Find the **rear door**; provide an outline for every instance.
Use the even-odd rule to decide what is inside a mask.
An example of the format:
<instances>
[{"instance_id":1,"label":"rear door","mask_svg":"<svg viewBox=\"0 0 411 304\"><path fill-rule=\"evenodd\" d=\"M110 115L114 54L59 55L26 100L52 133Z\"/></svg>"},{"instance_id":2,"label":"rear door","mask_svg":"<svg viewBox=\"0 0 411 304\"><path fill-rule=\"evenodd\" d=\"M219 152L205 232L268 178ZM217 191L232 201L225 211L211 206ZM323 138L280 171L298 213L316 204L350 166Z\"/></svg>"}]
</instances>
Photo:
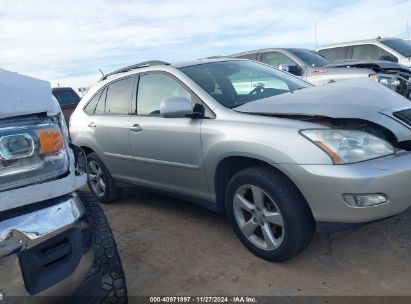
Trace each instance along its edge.
<instances>
[{"instance_id":1,"label":"rear door","mask_svg":"<svg viewBox=\"0 0 411 304\"><path fill-rule=\"evenodd\" d=\"M130 179L137 178L136 168L133 168L132 154L129 143L129 121L133 113L132 102L135 98L135 76L130 76L112 82L106 85L95 106L94 115L90 117L88 127L96 147L98 147L98 153L114 178L121 179ZM92 105L93 100L88 104ZM85 109L87 113L87 106Z\"/></svg>"},{"instance_id":2,"label":"rear door","mask_svg":"<svg viewBox=\"0 0 411 304\"><path fill-rule=\"evenodd\" d=\"M136 167L140 177L140 182L153 187L203 197L209 197L209 191L204 171L201 141L200 136L200 127L202 119L182 118L163 118L160 114L160 105L163 100L174 97L184 97L191 101L194 106L199 100L190 90L171 74L160 72L141 73L139 80L137 98L137 115L132 117L130 121L130 143Z\"/></svg>"}]
</instances>

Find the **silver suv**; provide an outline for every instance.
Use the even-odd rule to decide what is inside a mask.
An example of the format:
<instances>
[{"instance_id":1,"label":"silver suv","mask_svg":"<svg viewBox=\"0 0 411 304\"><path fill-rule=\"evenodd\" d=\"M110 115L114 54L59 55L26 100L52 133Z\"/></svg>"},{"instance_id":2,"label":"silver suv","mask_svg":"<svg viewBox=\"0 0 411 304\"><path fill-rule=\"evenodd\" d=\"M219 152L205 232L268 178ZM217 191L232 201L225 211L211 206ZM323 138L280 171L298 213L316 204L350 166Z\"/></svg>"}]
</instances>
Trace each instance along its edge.
<instances>
[{"instance_id":1,"label":"silver suv","mask_svg":"<svg viewBox=\"0 0 411 304\"><path fill-rule=\"evenodd\" d=\"M231 55L228 57L256 60L291 73L304 79L315 85L321 85L349 79L365 78L369 78L382 84L403 96L411 99L411 70L405 66L398 63L378 60L365 61L363 60L346 60L338 62L330 62L321 56L315 51L307 49L297 48L270 48L244 52Z\"/></svg>"},{"instance_id":2,"label":"silver suv","mask_svg":"<svg viewBox=\"0 0 411 304\"><path fill-rule=\"evenodd\" d=\"M272 261L284 261L296 255L308 245L315 229L322 231L334 231L399 214L411 205L409 181L411 177L411 107L407 99L368 79L341 82L315 87L292 75L260 63L238 59L207 59L171 65L163 62L148 62L124 68L103 77L84 97L71 117L70 129L73 142L84 149L89 159L88 183L96 196L102 203L108 203L117 198L122 188L130 185L167 193L191 200L213 210L226 212L240 240L256 255Z\"/></svg>"},{"instance_id":3,"label":"silver suv","mask_svg":"<svg viewBox=\"0 0 411 304\"><path fill-rule=\"evenodd\" d=\"M383 60L397 62L411 68L411 44L404 40L397 38L379 38L373 39L363 40L339 43L327 45L318 48L317 51L328 60L362 59L360 60Z\"/></svg>"}]
</instances>

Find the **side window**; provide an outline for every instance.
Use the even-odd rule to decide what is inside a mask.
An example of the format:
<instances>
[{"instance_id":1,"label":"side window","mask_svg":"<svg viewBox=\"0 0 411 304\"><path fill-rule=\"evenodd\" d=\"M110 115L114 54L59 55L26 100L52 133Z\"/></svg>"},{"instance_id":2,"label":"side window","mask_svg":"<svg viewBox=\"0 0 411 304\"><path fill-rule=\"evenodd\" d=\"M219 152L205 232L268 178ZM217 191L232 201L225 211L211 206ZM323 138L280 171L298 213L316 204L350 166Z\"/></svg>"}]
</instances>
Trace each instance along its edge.
<instances>
[{"instance_id":1,"label":"side window","mask_svg":"<svg viewBox=\"0 0 411 304\"><path fill-rule=\"evenodd\" d=\"M106 100L105 109L106 114L113 114L128 115L131 111L131 104L133 93L134 77L129 77L112 83L108 85Z\"/></svg>"},{"instance_id":2,"label":"side window","mask_svg":"<svg viewBox=\"0 0 411 304\"><path fill-rule=\"evenodd\" d=\"M107 90L107 86L106 86L99 99L97 105L95 109L95 115L103 115L104 113L105 106L106 100Z\"/></svg>"},{"instance_id":3,"label":"side window","mask_svg":"<svg viewBox=\"0 0 411 304\"><path fill-rule=\"evenodd\" d=\"M275 52L268 52L262 54L261 61L262 62L277 68L282 64L295 65L297 65L292 59L285 55L281 53Z\"/></svg>"},{"instance_id":4,"label":"side window","mask_svg":"<svg viewBox=\"0 0 411 304\"><path fill-rule=\"evenodd\" d=\"M180 84L175 80L167 75L154 73L152 74L144 74L140 76L138 88L137 107L137 113L140 115L159 115L161 102L169 98L178 97L183 97L192 102L192 95Z\"/></svg>"},{"instance_id":5,"label":"side window","mask_svg":"<svg viewBox=\"0 0 411 304\"><path fill-rule=\"evenodd\" d=\"M331 61L336 60L347 59L347 55L348 47L335 47L337 48L333 48L321 50L318 51L321 56L322 56L326 59Z\"/></svg>"},{"instance_id":6,"label":"side window","mask_svg":"<svg viewBox=\"0 0 411 304\"><path fill-rule=\"evenodd\" d=\"M103 89L100 89L88 103L84 109L85 112L90 115L94 115L97 104L101 95L103 91Z\"/></svg>"},{"instance_id":7,"label":"side window","mask_svg":"<svg viewBox=\"0 0 411 304\"><path fill-rule=\"evenodd\" d=\"M352 47L353 51L352 52L352 59L361 59L380 60L391 60L388 58L392 58L392 55L383 49L375 45L371 44L367 44L365 45L356 45Z\"/></svg>"},{"instance_id":8,"label":"side window","mask_svg":"<svg viewBox=\"0 0 411 304\"><path fill-rule=\"evenodd\" d=\"M257 58L257 53L253 53L249 54L237 56L235 58L243 59L256 60Z\"/></svg>"}]
</instances>

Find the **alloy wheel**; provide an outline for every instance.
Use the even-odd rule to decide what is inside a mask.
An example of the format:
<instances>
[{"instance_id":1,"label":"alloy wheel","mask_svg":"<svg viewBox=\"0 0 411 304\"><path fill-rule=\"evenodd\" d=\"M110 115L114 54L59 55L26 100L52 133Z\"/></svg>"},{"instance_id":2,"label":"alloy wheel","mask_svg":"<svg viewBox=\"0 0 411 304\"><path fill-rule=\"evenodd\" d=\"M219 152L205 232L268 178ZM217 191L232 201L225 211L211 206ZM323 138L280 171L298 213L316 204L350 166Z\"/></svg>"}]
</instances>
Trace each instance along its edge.
<instances>
[{"instance_id":1,"label":"alloy wheel","mask_svg":"<svg viewBox=\"0 0 411 304\"><path fill-rule=\"evenodd\" d=\"M88 175L90 186L91 186L93 191L96 195L100 197L104 196L106 189L106 184L101 166L96 162L94 160L90 160L88 166Z\"/></svg>"},{"instance_id":2,"label":"alloy wheel","mask_svg":"<svg viewBox=\"0 0 411 304\"><path fill-rule=\"evenodd\" d=\"M283 218L279 209L273 199L262 189L254 185L247 184L240 187L234 193L233 204L234 216L241 231L246 238L254 245L263 250L271 251L279 247L282 243L285 231Z\"/></svg>"}]
</instances>

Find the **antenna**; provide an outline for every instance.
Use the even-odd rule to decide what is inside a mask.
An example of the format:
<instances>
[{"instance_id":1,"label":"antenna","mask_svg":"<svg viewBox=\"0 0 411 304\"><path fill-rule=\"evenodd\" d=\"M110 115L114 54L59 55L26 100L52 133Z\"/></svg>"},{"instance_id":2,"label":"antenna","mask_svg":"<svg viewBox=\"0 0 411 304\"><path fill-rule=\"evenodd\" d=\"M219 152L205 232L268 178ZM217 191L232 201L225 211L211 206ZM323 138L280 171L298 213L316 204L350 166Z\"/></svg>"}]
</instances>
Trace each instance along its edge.
<instances>
[{"instance_id":1,"label":"antenna","mask_svg":"<svg viewBox=\"0 0 411 304\"><path fill-rule=\"evenodd\" d=\"M407 38L410 39L409 27L409 23L407 18L406 22L407 32Z\"/></svg>"},{"instance_id":2,"label":"antenna","mask_svg":"<svg viewBox=\"0 0 411 304\"><path fill-rule=\"evenodd\" d=\"M315 34L314 32L315 36L315 44L316 50L318 48L317 33L317 22L315 22Z\"/></svg>"},{"instance_id":3,"label":"antenna","mask_svg":"<svg viewBox=\"0 0 411 304\"><path fill-rule=\"evenodd\" d=\"M99 67L99 70L103 77L105 76L101 69Z\"/></svg>"}]
</instances>

